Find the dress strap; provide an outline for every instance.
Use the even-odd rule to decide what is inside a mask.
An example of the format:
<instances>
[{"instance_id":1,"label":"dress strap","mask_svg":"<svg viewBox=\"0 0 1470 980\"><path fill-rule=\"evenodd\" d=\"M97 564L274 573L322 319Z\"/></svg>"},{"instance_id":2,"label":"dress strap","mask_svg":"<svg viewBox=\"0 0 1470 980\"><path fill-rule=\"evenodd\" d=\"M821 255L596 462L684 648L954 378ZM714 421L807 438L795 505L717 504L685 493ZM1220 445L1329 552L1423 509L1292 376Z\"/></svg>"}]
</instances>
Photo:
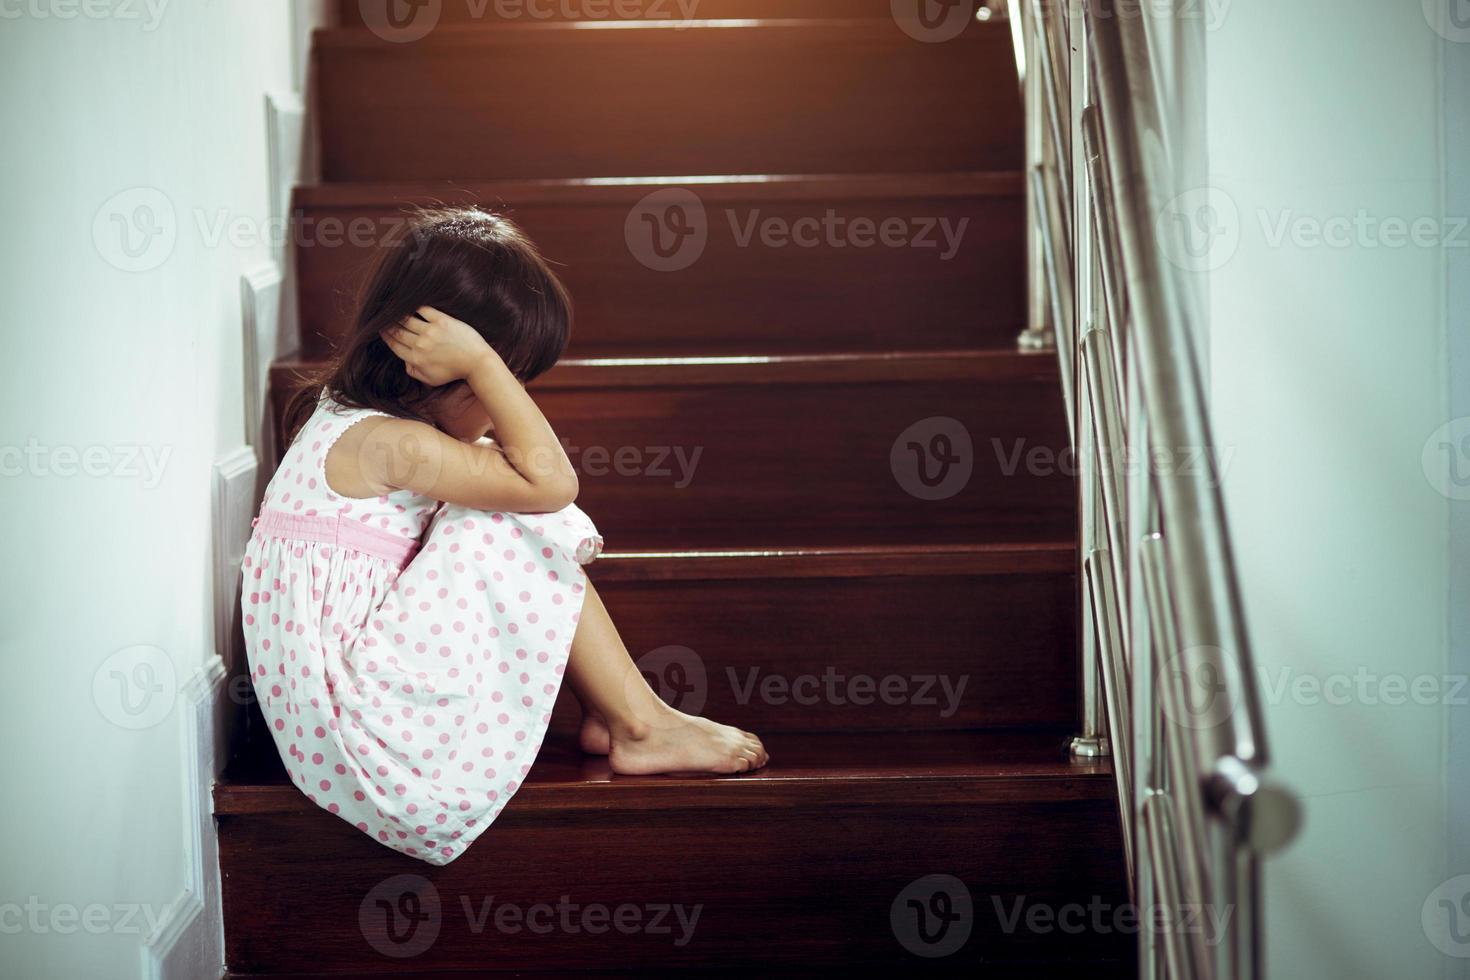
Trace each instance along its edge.
<instances>
[{"instance_id":1,"label":"dress strap","mask_svg":"<svg viewBox=\"0 0 1470 980\"><path fill-rule=\"evenodd\" d=\"M312 421L314 427L309 447L315 458L314 467L318 474L324 475L327 455L338 440L354 425L368 418L378 417L391 418L390 414L374 409L352 409L341 406L324 393Z\"/></svg>"}]
</instances>

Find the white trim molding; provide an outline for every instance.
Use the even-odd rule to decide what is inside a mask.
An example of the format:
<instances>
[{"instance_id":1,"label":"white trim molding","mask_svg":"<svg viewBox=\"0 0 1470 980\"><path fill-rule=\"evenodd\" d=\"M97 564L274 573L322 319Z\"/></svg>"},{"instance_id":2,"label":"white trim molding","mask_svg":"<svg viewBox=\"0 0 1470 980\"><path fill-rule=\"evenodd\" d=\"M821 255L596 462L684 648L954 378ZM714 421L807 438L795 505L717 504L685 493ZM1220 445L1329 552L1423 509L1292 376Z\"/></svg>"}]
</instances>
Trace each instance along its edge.
<instances>
[{"instance_id":1,"label":"white trim molding","mask_svg":"<svg viewBox=\"0 0 1470 980\"><path fill-rule=\"evenodd\" d=\"M215 566L213 579L215 652L227 669L233 667L239 631L239 588L241 563L251 532L251 522L256 512L259 498L257 485L259 464L256 452L248 446L243 446L215 462L213 482L213 535L212 550Z\"/></svg>"},{"instance_id":2,"label":"white trim molding","mask_svg":"<svg viewBox=\"0 0 1470 980\"><path fill-rule=\"evenodd\" d=\"M306 104L303 90L266 92L268 174L272 227L286 229L295 185L304 182L314 165L311 159L312 149L306 128ZM289 253L290 236L284 236L277 258L284 260L284 255Z\"/></svg>"},{"instance_id":3,"label":"white trim molding","mask_svg":"<svg viewBox=\"0 0 1470 980\"><path fill-rule=\"evenodd\" d=\"M182 795L186 881L178 897L170 904L161 924L142 946L142 976L150 980L210 980L224 974L224 943L217 840L212 801L213 787L228 758L230 737L237 711L225 691L239 631L238 600L240 566L256 502L257 459L254 449L243 445L215 462L213 523L215 649L181 690L179 718L180 758L185 760L185 787Z\"/></svg>"},{"instance_id":4,"label":"white trim molding","mask_svg":"<svg viewBox=\"0 0 1470 980\"><path fill-rule=\"evenodd\" d=\"M285 303L286 290L280 267L274 262L266 262L243 273L240 279L245 401L244 412L246 443L256 448L258 460L273 459L274 442L268 402L270 367L287 346L294 346L295 329L287 324L290 315Z\"/></svg>"},{"instance_id":5,"label":"white trim molding","mask_svg":"<svg viewBox=\"0 0 1470 980\"><path fill-rule=\"evenodd\" d=\"M231 711L224 693L227 672L223 659L212 654L183 687L179 725L182 757L193 761L186 774L186 790L183 796L187 883L177 898L170 904L161 924L142 946L142 976L150 980L214 980L224 975L224 947L218 854L211 796L215 779L227 759Z\"/></svg>"}]
</instances>

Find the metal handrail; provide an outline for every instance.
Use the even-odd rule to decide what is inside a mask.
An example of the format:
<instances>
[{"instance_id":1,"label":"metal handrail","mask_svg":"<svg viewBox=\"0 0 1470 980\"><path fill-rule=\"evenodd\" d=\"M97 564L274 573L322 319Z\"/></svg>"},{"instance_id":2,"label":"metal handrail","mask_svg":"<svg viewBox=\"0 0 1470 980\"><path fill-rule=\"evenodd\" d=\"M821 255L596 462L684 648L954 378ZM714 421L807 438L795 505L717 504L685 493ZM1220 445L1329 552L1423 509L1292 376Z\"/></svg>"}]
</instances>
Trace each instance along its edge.
<instances>
[{"instance_id":1,"label":"metal handrail","mask_svg":"<svg viewBox=\"0 0 1470 980\"><path fill-rule=\"evenodd\" d=\"M1227 934L1212 944L1200 933L1139 931L1145 976L1207 980L1249 980L1263 975L1259 859L1289 842L1300 820L1295 796L1270 777L1258 678L1248 640L1195 344L1188 282L1167 262L1156 220L1174 196L1168 142L1142 10L1110 0L1013 0L1009 5L1024 79L1028 132L1028 214L1041 268L1035 270L1032 323L1049 321L1055 335L1073 446L1081 468L1084 732L1077 745L1114 753L1127 861L1136 899L1229 911ZM1140 476L1123 465L1161 450L1203 462L1192 468L1167 466ZM1193 695L1204 680L1216 699L1199 710Z\"/></svg>"}]
</instances>

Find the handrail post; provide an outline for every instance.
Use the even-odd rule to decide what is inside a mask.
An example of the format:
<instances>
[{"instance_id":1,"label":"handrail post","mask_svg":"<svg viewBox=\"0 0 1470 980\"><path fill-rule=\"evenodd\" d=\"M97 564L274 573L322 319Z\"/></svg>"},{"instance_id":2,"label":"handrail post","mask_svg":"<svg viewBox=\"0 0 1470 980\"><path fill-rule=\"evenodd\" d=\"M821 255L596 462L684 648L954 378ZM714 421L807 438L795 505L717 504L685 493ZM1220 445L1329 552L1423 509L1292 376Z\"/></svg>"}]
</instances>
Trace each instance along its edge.
<instances>
[{"instance_id":1,"label":"handrail post","mask_svg":"<svg viewBox=\"0 0 1470 980\"><path fill-rule=\"evenodd\" d=\"M1057 336L1050 313L1041 228L1044 204L1043 198L1034 182L1027 179L1025 191L1027 268L1027 325L1017 338L1017 348L1023 352L1051 352L1056 348ZM1021 9L1030 0L1009 0L1013 34L1021 40L1018 55L1024 118L1025 166L1026 174L1043 171L1046 161L1043 96L1035 51L1037 28L1030 13Z\"/></svg>"}]
</instances>

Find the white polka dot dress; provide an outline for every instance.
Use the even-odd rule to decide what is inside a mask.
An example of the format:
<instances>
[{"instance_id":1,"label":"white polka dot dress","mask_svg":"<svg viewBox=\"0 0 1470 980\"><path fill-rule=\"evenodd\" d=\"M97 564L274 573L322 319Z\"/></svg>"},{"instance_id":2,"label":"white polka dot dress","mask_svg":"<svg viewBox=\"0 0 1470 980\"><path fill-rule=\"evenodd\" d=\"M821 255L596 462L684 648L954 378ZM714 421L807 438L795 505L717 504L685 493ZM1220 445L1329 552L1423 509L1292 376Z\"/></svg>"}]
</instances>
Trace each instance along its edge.
<instances>
[{"instance_id":1,"label":"white polka dot dress","mask_svg":"<svg viewBox=\"0 0 1470 980\"><path fill-rule=\"evenodd\" d=\"M401 491L371 499L346 499L327 489L324 466L327 451L347 427L378 412L345 409L324 398L289 450L269 486L243 564L244 633L257 700L291 778L312 801L389 847L434 865L448 864L487 829L520 785L540 748L565 669L586 586L582 566L601 552L602 540L587 516L574 506L554 514L530 515L477 511Z\"/></svg>"}]
</instances>

